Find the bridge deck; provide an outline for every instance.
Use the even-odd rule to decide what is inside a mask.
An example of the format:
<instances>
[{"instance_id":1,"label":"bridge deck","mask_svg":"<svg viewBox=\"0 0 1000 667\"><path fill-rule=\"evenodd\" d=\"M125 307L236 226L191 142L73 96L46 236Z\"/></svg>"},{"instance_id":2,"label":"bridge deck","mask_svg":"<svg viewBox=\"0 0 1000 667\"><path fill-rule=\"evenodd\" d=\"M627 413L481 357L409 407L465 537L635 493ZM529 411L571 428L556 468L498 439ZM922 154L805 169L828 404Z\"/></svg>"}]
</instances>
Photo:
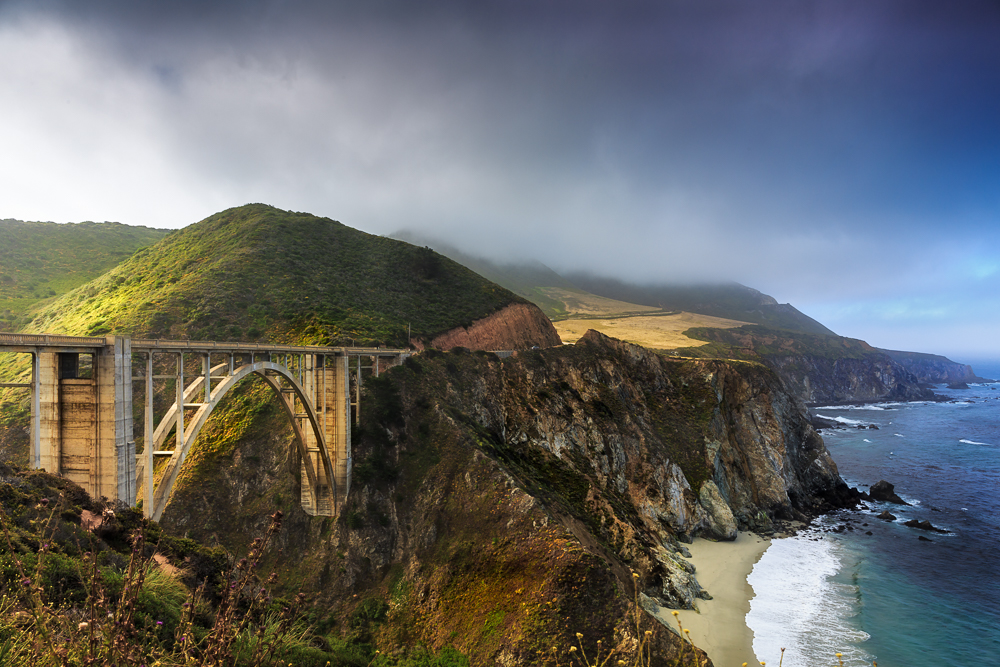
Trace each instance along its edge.
<instances>
[{"instance_id":1,"label":"bridge deck","mask_svg":"<svg viewBox=\"0 0 1000 667\"><path fill-rule=\"evenodd\" d=\"M304 354L395 357L405 354L409 354L411 350L379 347L317 346L283 345L284 344L148 339L131 339L131 348L133 352L159 351L210 352L234 352L290 354ZM0 347L15 352L30 352L37 348L95 348L107 346L116 337L88 337L47 334L24 334L0 333Z\"/></svg>"}]
</instances>

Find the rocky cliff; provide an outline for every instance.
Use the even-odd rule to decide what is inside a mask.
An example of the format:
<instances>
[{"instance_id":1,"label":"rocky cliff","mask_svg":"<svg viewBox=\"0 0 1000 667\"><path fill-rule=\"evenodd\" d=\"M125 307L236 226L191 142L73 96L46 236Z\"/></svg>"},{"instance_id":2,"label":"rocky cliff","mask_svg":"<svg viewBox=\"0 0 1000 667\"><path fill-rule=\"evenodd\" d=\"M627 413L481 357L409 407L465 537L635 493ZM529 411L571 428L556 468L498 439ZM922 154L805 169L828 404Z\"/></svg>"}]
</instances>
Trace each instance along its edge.
<instances>
[{"instance_id":1,"label":"rocky cliff","mask_svg":"<svg viewBox=\"0 0 1000 667\"><path fill-rule=\"evenodd\" d=\"M897 401L926 400L935 398L933 392L921 386L917 377L885 355L872 354L857 358L844 358L836 359L807 355L770 355L764 358L765 363L776 371L791 392L803 401L812 404L874 401L881 400Z\"/></svg>"},{"instance_id":2,"label":"rocky cliff","mask_svg":"<svg viewBox=\"0 0 1000 667\"><path fill-rule=\"evenodd\" d=\"M685 331L686 335L713 343L702 348L687 348L678 352L683 354L728 356L761 362L774 370L785 384L788 390L800 400L807 403L832 403L883 400L932 400L936 396L921 383L920 379L886 354L863 341L844 337L774 330L758 326L744 326L730 329L695 328Z\"/></svg>"},{"instance_id":3,"label":"rocky cliff","mask_svg":"<svg viewBox=\"0 0 1000 667\"><path fill-rule=\"evenodd\" d=\"M977 376L971 365L957 363L944 356L920 353L886 350L879 350L911 373L921 382L938 384L943 383L980 382L985 379Z\"/></svg>"},{"instance_id":4,"label":"rocky cliff","mask_svg":"<svg viewBox=\"0 0 1000 667\"><path fill-rule=\"evenodd\" d=\"M597 639L629 655L650 630L656 664L669 664L681 650L676 636L643 615L638 626L629 611L634 596L649 604L691 609L703 593L681 543L697 535L729 540L738 528L768 531L778 520L796 518L851 501L821 440L775 374L759 364L715 361L675 361L590 331L577 345L524 352L503 361L488 353L428 351L366 383L361 426L356 431L354 480L350 496L338 519L306 517L297 506L297 465L289 447L273 437L274 424L233 437L229 425L212 430L210 454L191 465L163 520L171 530L222 539L251 528L276 504L287 512L288 537L276 559L289 579L318 594L317 614L338 633L360 633L384 652L419 642L435 648L450 644L469 655L473 664L537 664L540 652L576 644L579 631L589 655L597 651ZM248 411L273 419L278 412L258 405Z\"/></svg>"},{"instance_id":5,"label":"rocky cliff","mask_svg":"<svg viewBox=\"0 0 1000 667\"><path fill-rule=\"evenodd\" d=\"M522 350L534 347L550 347L561 344L561 340L551 322L537 306L527 303L514 303L484 318L477 320L468 326L455 328L433 338L430 343L431 347L444 350L461 347L473 350ZM424 347L421 340L419 347Z\"/></svg>"}]
</instances>

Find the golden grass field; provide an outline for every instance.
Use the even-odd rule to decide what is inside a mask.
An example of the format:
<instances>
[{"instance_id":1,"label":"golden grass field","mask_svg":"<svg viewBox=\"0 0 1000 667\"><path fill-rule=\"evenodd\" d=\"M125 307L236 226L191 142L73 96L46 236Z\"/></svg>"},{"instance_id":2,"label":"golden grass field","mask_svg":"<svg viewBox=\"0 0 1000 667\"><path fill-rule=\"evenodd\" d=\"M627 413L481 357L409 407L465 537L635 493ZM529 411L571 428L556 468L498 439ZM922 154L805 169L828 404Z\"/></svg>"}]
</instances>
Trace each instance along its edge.
<instances>
[{"instance_id":1,"label":"golden grass field","mask_svg":"<svg viewBox=\"0 0 1000 667\"><path fill-rule=\"evenodd\" d=\"M707 343L683 336L682 332L692 327L730 328L744 325L744 322L684 312L671 314L616 317L592 319L572 319L552 322L564 344L574 343L589 329L594 329L608 336L653 349L670 349L700 346Z\"/></svg>"},{"instance_id":2,"label":"golden grass field","mask_svg":"<svg viewBox=\"0 0 1000 667\"><path fill-rule=\"evenodd\" d=\"M653 349L663 350L700 346L707 343L683 336L682 332L693 327L729 328L743 326L746 322L679 311L664 311L658 308L623 302L586 293L554 288L542 288L543 292L551 298L562 301L569 316L552 322L564 344L573 344L589 329L594 329L608 336Z\"/></svg>"}]
</instances>

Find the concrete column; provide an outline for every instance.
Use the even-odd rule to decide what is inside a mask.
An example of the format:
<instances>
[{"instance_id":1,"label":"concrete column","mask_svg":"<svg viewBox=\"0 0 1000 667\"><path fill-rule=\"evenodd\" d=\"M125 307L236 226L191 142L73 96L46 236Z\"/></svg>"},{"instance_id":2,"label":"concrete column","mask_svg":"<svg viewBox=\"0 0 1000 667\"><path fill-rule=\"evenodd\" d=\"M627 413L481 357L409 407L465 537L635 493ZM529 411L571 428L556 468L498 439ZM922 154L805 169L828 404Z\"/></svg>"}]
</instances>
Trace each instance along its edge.
<instances>
[{"instance_id":1,"label":"concrete column","mask_svg":"<svg viewBox=\"0 0 1000 667\"><path fill-rule=\"evenodd\" d=\"M328 382L329 392L326 405L332 406L333 423L332 428L335 435L330 455L334 457L335 478L337 491L337 506L340 507L349 494L352 465L350 403L350 381L349 358L345 355L341 357L334 357L332 367L328 370L330 374Z\"/></svg>"},{"instance_id":2,"label":"concrete column","mask_svg":"<svg viewBox=\"0 0 1000 667\"><path fill-rule=\"evenodd\" d=\"M303 390L315 409L319 426L324 435L331 461L335 461L334 445L336 435L330 427L334 420L329 413L327 392L331 384L328 375L332 369L323 367L323 357L316 355L305 355L300 358ZM308 419L302 419L301 424L310 458L316 472L319 486L319 506L313 507L311 491L304 466L301 472L302 506L309 514L329 516L335 514L335 501L317 438Z\"/></svg>"},{"instance_id":3,"label":"concrete column","mask_svg":"<svg viewBox=\"0 0 1000 667\"><path fill-rule=\"evenodd\" d=\"M144 493L144 514L147 518L151 518L153 513L154 465L154 458L153 453L154 449L153 436L155 428L154 419L154 384L153 379L154 367L152 350L147 355L146 361L145 394L144 456L145 460Z\"/></svg>"},{"instance_id":4,"label":"concrete column","mask_svg":"<svg viewBox=\"0 0 1000 667\"><path fill-rule=\"evenodd\" d=\"M127 338L108 336L106 346L94 357L97 425L91 475L94 485L92 495L120 500L130 505L135 504L135 448L133 431L132 398L131 343Z\"/></svg>"},{"instance_id":5,"label":"concrete column","mask_svg":"<svg viewBox=\"0 0 1000 667\"><path fill-rule=\"evenodd\" d=\"M63 474L61 463L62 447L60 428L61 417L60 410L59 363L58 353L44 348L38 348L34 355L32 410L33 439L32 465L54 474Z\"/></svg>"}]
</instances>

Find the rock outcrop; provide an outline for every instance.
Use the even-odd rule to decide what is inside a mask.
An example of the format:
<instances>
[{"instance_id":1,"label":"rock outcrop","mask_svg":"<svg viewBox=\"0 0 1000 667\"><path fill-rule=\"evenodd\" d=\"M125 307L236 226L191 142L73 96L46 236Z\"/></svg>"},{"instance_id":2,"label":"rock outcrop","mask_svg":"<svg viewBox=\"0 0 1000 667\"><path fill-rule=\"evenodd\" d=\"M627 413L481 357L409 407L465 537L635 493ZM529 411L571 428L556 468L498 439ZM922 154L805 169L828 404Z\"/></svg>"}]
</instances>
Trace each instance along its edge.
<instances>
[{"instance_id":1,"label":"rock outcrop","mask_svg":"<svg viewBox=\"0 0 1000 667\"><path fill-rule=\"evenodd\" d=\"M910 505L894 492L894 485L885 480L881 480L872 485L869 490L870 497L875 500L902 505Z\"/></svg>"},{"instance_id":2,"label":"rock outcrop","mask_svg":"<svg viewBox=\"0 0 1000 667\"><path fill-rule=\"evenodd\" d=\"M921 383L946 384L976 382L981 382L985 379L977 376L972 366L955 362L943 356L921 353L887 350L880 350L915 376Z\"/></svg>"},{"instance_id":3,"label":"rock outcrop","mask_svg":"<svg viewBox=\"0 0 1000 667\"><path fill-rule=\"evenodd\" d=\"M895 401L930 400L934 398L933 392L921 386L917 378L887 356L875 353L858 358L834 358L806 355L769 355L764 358L764 362L775 370L793 393L806 403L816 404L886 400Z\"/></svg>"},{"instance_id":4,"label":"rock outcrop","mask_svg":"<svg viewBox=\"0 0 1000 667\"><path fill-rule=\"evenodd\" d=\"M495 313L474 322L468 326L456 328L434 337L430 342L430 347L445 350L462 347L472 350L523 350L535 347L551 347L562 343L552 323L537 306L527 303L513 303Z\"/></svg>"},{"instance_id":5,"label":"rock outcrop","mask_svg":"<svg viewBox=\"0 0 1000 667\"><path fill-rule=\"evenodd\" d=\"M369 600L384 601L384 620L370 640L381 649L422 643L436 649L451 643L477 664L535 665L539 651L576 644L579 631L589 655L600 639L629 655L650 629L656 664L670 664L681 648L677 637L648 617L637 628L628 606L636 594L647 604L689 609L711 592L702 589L680 543L696 535L730 540L738 529L770 530L777 520L797 518L853 502L820 438L810 425L801 403L786 392L775 373L758 364L672 360L590 331L576 345L526 351L505 360L488 353L428 351L365 383L361 424L354 438L355 469L351 493L337 521L306 517L296 505L295 458L245 452L240 465L252 468L252 458L260 455L275 487L260 490L245 481L236 489L192 479L176 493L184 505L168 506L166 522L196 534L226 534L247 504L280 497L290 535L277 559L296 581L321 594L317 604L349 628ZM206 510L216 502L232 508L224 517ZM169 517L199 516L198 523Z\"/></svg>"},{"instance_id":6,"label":"rock outcrop","mask_svg":"<svg viewBox=\"0 0 1000 667\"><path fill-rule=\"evenodd\" d=\"M698 339L721 343L730 347L729 354L741 358L760 361L774 370L782 379L789 391L805 403L817 404L887 400L895 401L934 400L936 396L918 378L883 352L860 340L837 336L777 330L749 325L730 329L692 328L684 333ZM687 351L697 353L697 347Z\"/></svg>"}]
</instances>

